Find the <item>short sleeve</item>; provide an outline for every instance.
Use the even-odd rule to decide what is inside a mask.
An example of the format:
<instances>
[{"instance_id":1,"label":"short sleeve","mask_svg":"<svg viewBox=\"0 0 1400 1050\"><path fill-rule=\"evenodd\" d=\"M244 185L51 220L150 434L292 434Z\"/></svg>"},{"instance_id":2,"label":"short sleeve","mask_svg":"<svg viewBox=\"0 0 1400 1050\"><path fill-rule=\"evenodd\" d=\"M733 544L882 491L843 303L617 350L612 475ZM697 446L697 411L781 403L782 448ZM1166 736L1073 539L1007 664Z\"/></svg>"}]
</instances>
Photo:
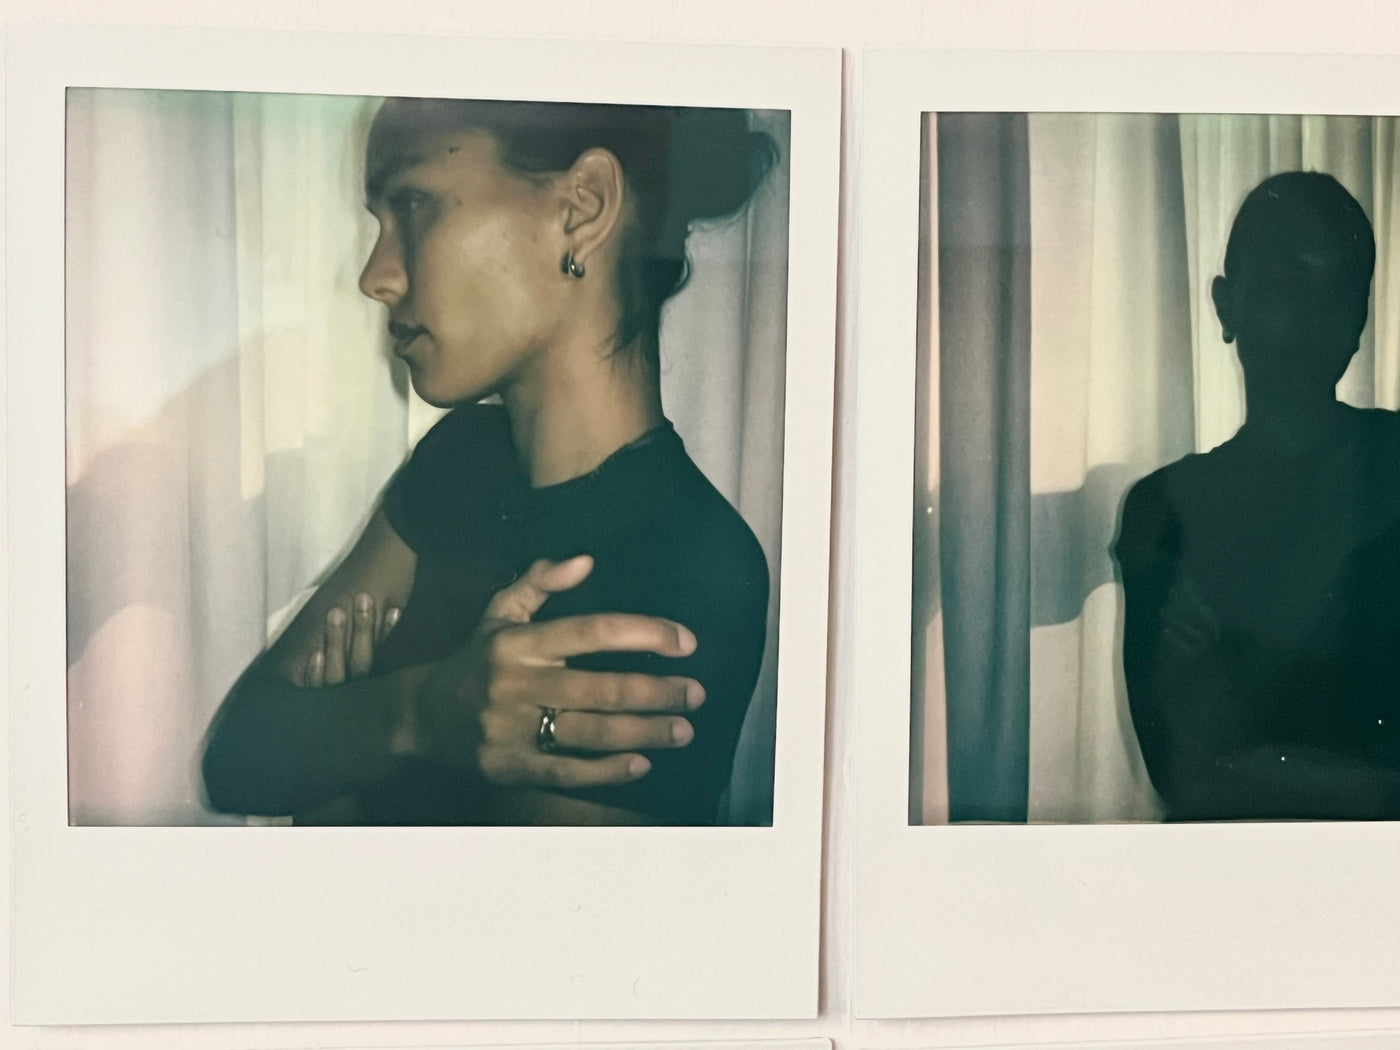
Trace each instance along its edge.
<instances>
[{"instance_id":1,"label":"short sleeve","mask_svg":"<svg viewBox=\"0 0 1400 1050\"><path fill-rule=\"evenodd\" d=\"M1124 502L1118 535L1112 551L1126 582L1160 568L1179 554L1180 526L1168 497L1165 475L1160 471L1138 481L1131 489Z\"/></svg>"},{"instance_id":2,"label":"short sleeve","mask_svg":"<svg viewBox=\"0 0 1400 1050\"><path fill-rule=\"evenodd\" d=\"M643 778L623 785L571 792L578 797L648 814L663 823L701 825L715 822L723 790L728 786L737 743L759 674L765 647L769 581L766 559L755 538L734 516L712 532L692 521L683 543L658 554L641 541L626 556L627 578L647 580L640 590L635 583L609 586L610 569L621 553L599 552L597 569L602 587L586 596L592 606L661 616L683 623L693 631L699 644L693 656L672 661L650 654L626 653L593 654L569 660L570 666L592 670L686 676L699 681L706 691L705 703L686 716L695 729L695 738L686 747L645 752L653 767ZM560 604L554 612L578 611Z\"/></svg>"}]
</instances>

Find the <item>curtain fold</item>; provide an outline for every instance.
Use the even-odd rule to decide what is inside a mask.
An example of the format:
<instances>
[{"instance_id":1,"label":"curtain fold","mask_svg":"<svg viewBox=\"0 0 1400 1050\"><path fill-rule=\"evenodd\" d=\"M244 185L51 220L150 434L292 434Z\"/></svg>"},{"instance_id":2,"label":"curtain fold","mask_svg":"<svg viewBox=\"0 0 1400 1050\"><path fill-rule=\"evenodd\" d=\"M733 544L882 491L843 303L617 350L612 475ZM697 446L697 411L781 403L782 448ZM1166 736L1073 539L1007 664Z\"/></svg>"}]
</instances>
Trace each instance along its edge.
<instances>
[{"instance_id":1,"label":"curtain fold","mask_svg":"<svg viewBox=\"0 0 1400 1050\"><path fill-rule=\"evenodd\" d=\"M1169 115L1038 114L1030 117L1032 289L1031 392L1031 734L1029 820L1080 820L1153 817L1157 813L1117 673L1120 602L1109 552L1123 495L1131 482L1160 463L1191 450L1193 420L1188 302L1180 155L1176 119Z\"/></svg>"},{"instance_id":2,"label":"curtain fold","mask_svg":"<svg viewBox=\"0 0 1400 1050\"><path fill-rule=\"evenodd\" d=\"M938 343L939 309L937 136L935 115L924 113L921 123L919 222L917 294L920 305L916 320L915 459L911 605L912 705L909 812L910 823L943 823L948 819L945 677L940 572L940 443Z\"/></svg>"},{"instance_id":3,"label":"curtain fold","mask_svg":"<svg viewBox=\"0 0 1400 1050\"><path fill-rule=\"evenodd\" d=\"M1015 114L943 114L937 120L939 264L940 479L940 577L943 603L948 746L947 772L950 819L1025 820L1026 813L1029 736L1029 602L1030 565L1029 436L1030 341L1029 173L1026 118Z\"/></svg>"},{"instance_id":4,"label":"curtain fold","mask_svg":"<svg viewBox=\"0 0 1400 1050\"><path fill-rule=\"evenodd\" d=\"M68 693L70 821L77 824L191 824L228 822L204 809L198 771L203 734L227 688L357 536L385 481L440 413L416 399L386 345L384 310L358 293L357 278L376 231L363 207L362 156L376 100L345 97L74 89L68 95L67 273ZM663 324L663 400L697 462L750 521L770 558L774 595L770 650L776 643L786 299L787 167L766 183L745 219L696 232L690 242L695 278L668 308ZM771 810L774 671L767 662L734 771L735 818L759 819ZM756 114L776 138L787 156L786 114Z\"/></svg>"}]
</instances>

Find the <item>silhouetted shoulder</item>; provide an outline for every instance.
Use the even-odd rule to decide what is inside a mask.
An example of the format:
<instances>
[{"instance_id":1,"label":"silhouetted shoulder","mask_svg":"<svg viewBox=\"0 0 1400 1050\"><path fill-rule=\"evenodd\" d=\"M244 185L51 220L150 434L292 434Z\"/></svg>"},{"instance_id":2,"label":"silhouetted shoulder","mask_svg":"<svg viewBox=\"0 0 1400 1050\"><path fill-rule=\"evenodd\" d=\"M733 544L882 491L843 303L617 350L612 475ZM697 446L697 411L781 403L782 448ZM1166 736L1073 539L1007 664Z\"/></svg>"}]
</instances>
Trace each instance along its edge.
<instances>
[{"instance_id":1,"label":"silhouetted shoulder","mask_svg":"<svg viewBox=\"0 0 1400 1050\"><path fill-rule=\"evenodd\" d=\"M1179 555L1181 526L1179 507L1183 488L1192 488L1201 469L1201 456L1191 455L1157 470L1136 482L1127 493L1121 513L1118 534L1112 551L1125 578L1137 576Z\"/></svg>"}]
</instances>

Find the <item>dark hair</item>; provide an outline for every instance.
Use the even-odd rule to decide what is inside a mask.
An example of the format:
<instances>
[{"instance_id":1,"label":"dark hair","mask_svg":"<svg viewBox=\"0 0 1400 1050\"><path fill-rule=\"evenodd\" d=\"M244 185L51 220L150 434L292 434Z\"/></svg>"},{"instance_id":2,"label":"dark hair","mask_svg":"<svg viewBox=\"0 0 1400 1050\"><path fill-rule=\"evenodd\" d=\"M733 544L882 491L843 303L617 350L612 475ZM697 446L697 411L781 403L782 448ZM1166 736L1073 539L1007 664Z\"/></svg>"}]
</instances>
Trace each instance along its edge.
<instances>
[{"instance_id":1,"label":"dark hair","mask_svg":"<svg viewBox=\"0 0 1400 1050\"><path fill-rule=\"evenodd\" d=\"M1238 211L1227 242L1224 267L1227 278L1238 271L1244 259L1287 246L1308 227L1322 227L1346 255L1345 265L1360 284L1364 280L1367 289L1374 270L1376 251L1373 227L1360 203L1331 175L1314 171L1291 171L1277 174L1266 179L1250 192Z\"/></svg>"},{"instance_id":2,"label":"dark hair","mask_svg":"<svg viewBox=\"0 0 1400 1050\"><path fill-rule=\"evenodd\" d=\"M589 148L605 148L619 160L637 216L621 246L619 272L621 319L615 339L619 348L641 339L649 354L655 355L661 307L685 285L689 272L684 242L693 222L730 216L741 210L778 158L777 146L766 133L749 130L746 110L580 103L485 100L396 100L400 103L443 107L453 122L488 132L495 138L503 165L521 174L535 175L565 171Z\"/></svg>"}]
</instances>

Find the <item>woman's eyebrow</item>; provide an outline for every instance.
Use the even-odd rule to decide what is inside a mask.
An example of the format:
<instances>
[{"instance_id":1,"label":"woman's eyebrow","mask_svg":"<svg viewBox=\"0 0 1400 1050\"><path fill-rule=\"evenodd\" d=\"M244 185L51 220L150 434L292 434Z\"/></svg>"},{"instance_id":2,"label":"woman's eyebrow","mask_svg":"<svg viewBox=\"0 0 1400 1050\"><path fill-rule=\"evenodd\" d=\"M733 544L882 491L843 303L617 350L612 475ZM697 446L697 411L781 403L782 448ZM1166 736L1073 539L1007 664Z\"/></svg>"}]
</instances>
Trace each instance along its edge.
<instances>
[{"instance_id":1,"label":"woman's eyebrow","mask_svg":"<svg viewBox=\"0 0 1400 1050\"><path fill-rule=\"evenodd\" d=\"M381 197L387 184L397 175L424 162L427 157L417 154L397 154L369 173L366 179L366 195L369 201L375 201Z\"/></svg>"}]
</instances>

